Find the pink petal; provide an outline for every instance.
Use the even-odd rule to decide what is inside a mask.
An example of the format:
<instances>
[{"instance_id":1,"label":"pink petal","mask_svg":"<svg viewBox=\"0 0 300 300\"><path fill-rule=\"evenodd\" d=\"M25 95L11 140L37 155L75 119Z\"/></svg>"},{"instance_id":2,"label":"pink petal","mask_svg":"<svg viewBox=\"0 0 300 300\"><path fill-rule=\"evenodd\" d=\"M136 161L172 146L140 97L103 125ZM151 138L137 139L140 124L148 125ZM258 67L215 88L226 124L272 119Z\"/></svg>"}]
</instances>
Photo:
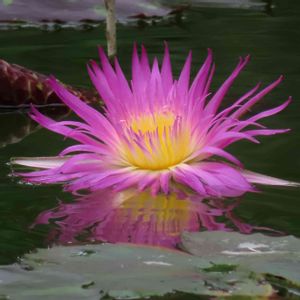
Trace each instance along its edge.
<instances>
[{"instance_id":1,"label":"pink petal","mask_svg":"<svg viewBox=\"0 0 300 300\"><path fill-rule=\"evenodd\" d=\"M203 148L199 154L210 154L219 156L224 158L232 162L240 167L242 167L242 163L239 160L229 153L220 148L209 146L207 146Z\"/></svg>"},{"instance_id":2,"label":"pink petal","mask_svg":"<svg viewBox=\"0 0 300 300\"><path fill-rule=\"evenodd\" d=\"M224 97L236 78L244 67L245 67L248 62L250 57L248 55L245 59L241 59L239 63L236 68L228 78L218 90L206 106L205 111L208 114L215 114L218 109L220 104Z\"/></svg>"},{"instance_id":3,"label":"pink petal","mask_svg":"<svg viewBox=\"0 0 300 300\"><path fill-rule=\"evenodd\" d=\"M241 115L248 111L250 108L260 100L267 94L272 90L279 84L280 84L283 79L283 76L280 76L277 80L268 86L256 95L243 105L235 112L231 115L231 117L236 119L241 117Z\"/></svg>"},{"instance_id":4,"label":"pink petal","mask_svg":"<svg viewBox=\"0 0 300 300\"><path fill-rule=\"evenodd\" d=\"M254 183L265 185L284 186L300 187L300 183L289 181L273 177L261 174L246 170L245 170L242 172L244 176L249 182Z\"/></svg>"},{"instance_id":5,"label":"pink petal","mask_svg":"<svg viewBox=\"0 0 300 300\"><path fill-rule=\"evenodd\" d=\"M190 77L190 73L192 57L192 52L190 51L186 60L183 68L181 72L180 76L178 80L178 85L179 97L183 97L187 94L188 90Z\"/></svg>"},{"instance_id":6,"label":"pink petal","mask_svg":"<svg viewBox=\"0 0 300 300\"><path fill-rule=\"evenodd\" d=\"M165 51L162 65L161 74L162 81L165 93L165 95L167 95L172 87L173 81L172 71L170 58L169 51L167 43L165 43Z\"/></svg>"},{"instance_id":7,"label":"pink petal","mask_svg":"<svg viewBox=\"0 0 300 300\"><path fill-rule=\"evenodd\" d=\"M20 165L28 167L38 168L45 169L51 169L59 167L63 165L70 157L63 157L58 156L54 157L24 157L12 158L10 162L16 165Z\"/></svg>"}]
</instances>

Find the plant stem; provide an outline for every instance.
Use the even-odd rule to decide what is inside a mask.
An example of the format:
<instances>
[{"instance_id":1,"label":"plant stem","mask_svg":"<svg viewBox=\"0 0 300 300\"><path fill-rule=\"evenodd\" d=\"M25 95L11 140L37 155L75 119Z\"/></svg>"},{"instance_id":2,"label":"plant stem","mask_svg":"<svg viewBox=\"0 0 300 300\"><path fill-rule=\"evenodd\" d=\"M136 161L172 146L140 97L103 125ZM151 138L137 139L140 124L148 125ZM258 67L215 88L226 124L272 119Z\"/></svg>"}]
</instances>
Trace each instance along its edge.
<instances>
[{"instance_id":1,"label":"plant stem","mask_svg":"<svg viewBox=\"0 0 300 300\"><path fill-rule=\"evenodd\" d=\"M107 10L106 25L106 29L107 49L108 55L111 60L114 56L115 56L117 51L116 32L116 21L115 4L115 0L104 0L106 9Z\"/></svg>"}]
</instances>

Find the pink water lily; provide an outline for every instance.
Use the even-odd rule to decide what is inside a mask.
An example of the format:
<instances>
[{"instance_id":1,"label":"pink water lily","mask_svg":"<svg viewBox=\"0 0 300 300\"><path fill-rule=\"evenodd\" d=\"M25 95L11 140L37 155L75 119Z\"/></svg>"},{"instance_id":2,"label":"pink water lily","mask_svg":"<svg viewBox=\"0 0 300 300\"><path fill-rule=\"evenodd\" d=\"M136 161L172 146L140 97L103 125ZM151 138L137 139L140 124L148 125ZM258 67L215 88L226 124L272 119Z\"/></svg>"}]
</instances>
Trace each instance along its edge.
<instances>
[{"instance_id":1,"label":"pink water lily","mask_svg":"<svg viewBox=\"0 0 300 300\"><path fill-rule=\"evenodd\" d=\"M268 129L257 121L281 111L289 105L291 98L279 106L259 113L248 118L242 118L248 110L282 81L282 76L270 85L258 91L259 84L239 98L230 107L220 110L221 103L236 78L248 62L250 57L241 58L235 69L215 93L209 91L215 68L210 49L204 63L190 84L190 73L192 57L190 52L177 81L173 78L168 47L166 46L161 68L156 57L151 67L144 46L139 57L136 46L133 51L132 68L132 79L128 82L117 60L111 65L102 49L99 50L101 63L101 67L95 62L91 62L88 67L89 75L105 104L105 115L84 103L70 92L53 77L48 80L51 86L64 103L80 117L82 121L63 121L57 122L43 115L33 107L31 117L44 127L79 143L63 150L56 158L25 158L13 159L14 163L40 169L35 171L20 174L26 181L34 183L64 183L66 190L76 193L81 190L94 191L109 188L119 191L135 186L140 192L148 188L154 196L160 192L167 194L174 190L190 189L204 197L236 197L255 190L254 183L273 185L293 185L293 183L247 171L236 157L223 149L242 138L258 144L256 137L288 132L288 129Z\"/></svg>"}]
</instances>

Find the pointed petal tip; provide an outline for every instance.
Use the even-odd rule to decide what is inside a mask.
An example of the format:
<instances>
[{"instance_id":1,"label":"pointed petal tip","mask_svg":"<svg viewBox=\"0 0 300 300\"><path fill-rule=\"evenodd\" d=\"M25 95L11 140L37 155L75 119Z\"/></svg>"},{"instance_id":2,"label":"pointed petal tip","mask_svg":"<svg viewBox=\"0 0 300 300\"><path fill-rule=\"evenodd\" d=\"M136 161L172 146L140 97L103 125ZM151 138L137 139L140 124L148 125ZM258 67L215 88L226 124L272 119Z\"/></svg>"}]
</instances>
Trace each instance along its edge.
<instances>
[{"instance_id":1,"label":"pointed petal tip","mask_svg":"<svg viewBox=\"0 0 300 300\"><path fill-rule=\"evenodd\" d=\"M213 52L211 48L207 48L207 54L210 58L211 57L213 56Z\"/></svg>"},{"instance_id":2,"label":"pointed petal tip","mask_svg":"<svg viewBox=\"0 0 300 300\"><path fill-rule=\"evenodd\" d=\"M109 63L109 60L107 55L104 49L102 49L104 48L100 46L99 48L98 46L98 51L101 64L102 68L105 64Z\"/></svg>"},{"instance_id":3,"label":"pointed petal tip","mask_svg":"<svg viewBox=\"0 0 300 300\"><path fill-rule=\"evenodd\" d=\"M300 183L286 180L281 179L258 173L246 170L245 171L244 169L243 174L247 180L251 183L258 184L273 186L283 186L296 187L300 187Z\"/></svg>"},{"instance_id":4,"label":"pointed petal tip","mask_svg":"<svg viewBox=\"0 0 300 300\"><path fill-rule=\"evenodd\" d=\"M98 45L97 47L98 49L98 53L101 54L105 54L105 52L102 45Z\"/></svg>"},{"instance_id":5,"label":"pointed petal tip","mask_svg":"<svg viewBox=\"0 0 300 300\"><path fill-rule=\"evenodd\" d=\"M170 53L168 44L165 40L164 45L164 59L167 58L171 57L170 56Z\"/></svg>"},{"instance_id":6,"label":"pointed petal tip","mask_svg":"<svg viewBox=\"0 0 300 300\"><path fill-rule=\"evenodd\" d=\"M274 82L278 82L278 84L284 80L284 76L282 73L277 80Z\"/></svg>"},{"instance_id":7,"label":"pointed petal tip","mask_svg":"<svg viewBox=\"0 0 300 300\"><path fill-rule=\"evenodd\" d=\"M47 81L50 86L54 91L57 94L60 89L61 89L63 84L61 83L60 82L54 75L50 75L47 80Z\"/></svg>"},{"instance_id":8,"label":"pointed petal tip","mask_svg":"<svg viewBox=\"0 0 300 300\"><path fill-rule=\"evenodd\" d=\"M27 167L45 169L49 169L57 167L59 167L70 157L61 157L55 156L57 157L14 157L10 159L10 164L13 165L17 165Z\"/></svg>"},{"instance_id":9,"label":"pointed petal tip","mask_svg":"<svg viewBox=\"0 0 300 300\"><path fill-rule=\"evenodd\" d=\"M138 48L137 42L135 40L133 43L133 52L137 52Z\"/></svg>"},{"instance_id":10,"label":"pointed petal tip","mask_svg":"<svg viewBox=\"0 0 300 300\"><path fill-rule=\"evenodd\" d=\"M164 41L164 57L170 57L170 53L168 43L167 41Z\"/></svg>"},{"instance_id":11,"label":"pointed petal tip","mask_svg":"<svg viewBox=\"0 0 300 300\"><path fill-rule=\"evenodd\" d=\"M132 62L135 63L139 63L139 59L138 50L137 42L134 42L133 45L132 58Z\"/></svg>"},{"instance_id":12,"label":"pointed petal tip","mask_svg":"<svg viewBox=\"0 0 300 300\"><path fill-rule=\"evenodd\" d=\"M58 79L52 74L50 74L46 80L46 81L50 86L52 88L54 87L52 86L58 83Z\"/></svg>"},{"instance_id":13,"label":"pointed petal tip","mask_svg":"<svg viewBox=\"0 0 300 300\"><path fill-rule=\"evenodd\" d=\"M87 70L90 75L90 72L92 72L91 64L91 60L90 59L86 65Z\"/></svg>"},{"instance_id":14,"label":"pointed petal tip","mask_svg":"<svg viewBox=\"0 0 300 300\"><path fill-rule=\"evenodd\" d=\"M146 48L143 42L141 45L141 49L143 52L147 52Z\"/></svg>"},{"instance_id":15,"label":"pointed petal tip","mask_svg":"<svg viewBox=\"0 0 300 300\"><path fill-rule=\"evenodd\" d=\"M90 65L93 67L99 67L97 62L95 60L91 59L92 60L89 60Z\"/></svg>"},{"instance_id":16,"label":"pointed petal tip","mask_svg":"<svg viewBox=\"0 0 300 300\"><path fill-rule=\"evenodd\" d=\"M281 83L284 79L284 75L280 75L278 78L269 85L266 87L268 88L268 86L273 86L275 87Z\"/></svg>"}]
</instances>

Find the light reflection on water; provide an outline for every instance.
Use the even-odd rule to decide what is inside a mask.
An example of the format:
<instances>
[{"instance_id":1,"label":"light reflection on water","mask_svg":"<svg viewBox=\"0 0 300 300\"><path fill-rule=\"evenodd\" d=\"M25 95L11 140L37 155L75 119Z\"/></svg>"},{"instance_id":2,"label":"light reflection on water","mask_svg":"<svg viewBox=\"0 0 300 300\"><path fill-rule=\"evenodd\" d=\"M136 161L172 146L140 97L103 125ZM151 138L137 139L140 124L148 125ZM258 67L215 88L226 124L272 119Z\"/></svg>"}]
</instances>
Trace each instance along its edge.
<instances>
[{"instance_id":1,"label":"light reflection on water","mask_svg":"<svg viewBox=\"0 0 300 300\"><path fill-rule=\"evenodd\" d=\"M147 191L139 193L133 189L123 192L114 192L106 190L79 197L70 203L60 202L58 206L52 209L44 211L37 217L32 227L42 224L51 224L46 244L63 244L83 242L97 242L101 241L115 243L121 242L162 246L173 248L180 242L180 236L183 231L191 232L205 230L238 231L242 233L250 233L257 230L265 230L270 233L280 233L267 228L252 226L236 216L233 210L240 204L238 200L230 201L211 199L204 199L194 194L173 193L167 196L161 194L153 198Z\"/></svg>"}]
</instances>

